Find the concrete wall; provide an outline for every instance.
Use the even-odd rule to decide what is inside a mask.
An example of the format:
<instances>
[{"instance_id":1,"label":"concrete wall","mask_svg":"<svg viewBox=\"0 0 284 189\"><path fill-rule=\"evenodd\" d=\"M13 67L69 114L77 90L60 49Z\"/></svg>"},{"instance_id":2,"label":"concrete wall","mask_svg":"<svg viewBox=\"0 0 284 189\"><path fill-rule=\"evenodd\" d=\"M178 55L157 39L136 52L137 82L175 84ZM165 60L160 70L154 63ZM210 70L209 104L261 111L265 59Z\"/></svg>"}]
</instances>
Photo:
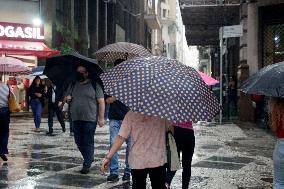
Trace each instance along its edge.
<instances>
[{"instance_id":1,"label":"concrete wall","mask_svg":"<svg viewBox=\"0 0 284 189\"><path fill-rule=\"evenodd\" d=\"M15 0L0 0L0 21L3 22L21 23L26 24L32 24L33 19L36 18L40 17L40 14L39 1L33 1Z\"/></svg>"}]
</instances>

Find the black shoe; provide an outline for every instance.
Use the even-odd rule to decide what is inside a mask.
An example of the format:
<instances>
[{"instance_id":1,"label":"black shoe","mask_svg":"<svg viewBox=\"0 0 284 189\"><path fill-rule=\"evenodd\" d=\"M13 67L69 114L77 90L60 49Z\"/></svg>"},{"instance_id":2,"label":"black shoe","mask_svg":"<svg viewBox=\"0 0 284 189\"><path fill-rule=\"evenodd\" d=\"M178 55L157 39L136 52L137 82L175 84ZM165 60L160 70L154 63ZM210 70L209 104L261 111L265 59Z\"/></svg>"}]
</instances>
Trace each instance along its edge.
<instances>
[{"instance_id":1,"label":"black shoe","mask_svg":"<svg viewBox=\"0 0 284 189\"><path fill-rule=\"evenodd\" d=\"M3 161L8 161L8 157L7 159L6 155L2 154L4 155L0 155L0 157L1 157Z\"/></svg>"},{"instance_id":2,"label":"black shoe","mask_svg":"<svg viewBox=\"0 0 284 189\"><path fill-rule=\"evenodd\" d=\"M107 181L110 182L115 182L119 181L119 179L118 175L114 174L110 174L107 178Z\"/></svg>"},{"instance_id":3,"label":"black shoe","mask_svg":"<svg viewBox=\"0 0 284 189\"><path fill-rule=\"evenodd\" d=\"M64 126L62 129L63 133L67 132L66 131L66 128Z\"/></svg>"},{"instance_id":4,"label":"black shoe","mask_svg":"<svg viewBox=\"0 0 284 189\"><path fill-rule=\"evenodd\" d=\"M83 167L80 171L81 174L88 174L90 170L89 168Z\"/></svg>"},{"instance_id":5,"label":"black shoe","mask_svg":"<svg viewBox=\"0 0 284 189\"><path fill-rule=\"evenodd\" d=\"M122 178L122 181L130 181L130 174L124 174Z\"/></svg>"},{"instance_id":6,"label":"black shoe","mask_svg":"<svg viewBox=\"0 0 284 189\"><path fill-rule=\"evenodd\" d=\"M47 132L46 135L49 136L56 136L52 133L54 132Z\"/></svg>"}]
</instances>

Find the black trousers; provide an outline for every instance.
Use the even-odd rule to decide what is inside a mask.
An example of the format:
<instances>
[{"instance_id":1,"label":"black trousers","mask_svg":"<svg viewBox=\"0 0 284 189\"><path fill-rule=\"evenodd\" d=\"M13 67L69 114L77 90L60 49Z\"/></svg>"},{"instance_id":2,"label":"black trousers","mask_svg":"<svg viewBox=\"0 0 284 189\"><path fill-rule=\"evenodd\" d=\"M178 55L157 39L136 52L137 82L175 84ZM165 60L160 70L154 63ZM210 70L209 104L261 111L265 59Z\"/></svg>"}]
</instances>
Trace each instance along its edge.
<instances>
[{"instance_id":1,"label":"black trousers","mask_svg":"<svg viewBox=\"0 0 284 189\"><path fill-rule=\"evenodd\" d=\"M53 121L54 113L56 113L57 118L63 130L64 129L65 131L65 124L62 111L61 110L55 103L49 103L48 106L48 122L49 132L52 133L53 131Z\"/></svg>"},{"instance_id":2,"label":"black trousers","mask_svg":"<svg viewBox=\"0 0 284 189\"><path fill-rule=\"evenodd\" d=\"M8 154L8 146L9 130L10 118L10 114L8 108L0 108L0 155Z\"/></svg>"},{"instance_id":3,"label":"black trousers","mask_svg":"<svg viewBox=\"0 0 284 189\"><path fill-rule=\"evenodd\" d=\"M151 181L151 183L152 189L165 189L165 180L166 170L165 166L161 166L159 167L154 168L138 169L131 169L132 179L133 184L132 185L132 189L146 189L146 180L148 173Z\"/></svg>"},{"instance_id":4,"label":"black trousers","mask_svg":"<svg viewBox=\"0 0 284 189\"><path fill-rule=\"evenodd\" d=\"M183 170L182 175L182 189L188 189L191 175L191 169L192 157L194 153L195 144L195 140L194 131L191 129L186 129L178 127L174 127L174 136L177 147L179 157L180 156L180 152L182 152L182 166ZM176 172L177 171L171 171L167 168L166 179L166 183L170 184Z\"/></svg>"}]
</instances>

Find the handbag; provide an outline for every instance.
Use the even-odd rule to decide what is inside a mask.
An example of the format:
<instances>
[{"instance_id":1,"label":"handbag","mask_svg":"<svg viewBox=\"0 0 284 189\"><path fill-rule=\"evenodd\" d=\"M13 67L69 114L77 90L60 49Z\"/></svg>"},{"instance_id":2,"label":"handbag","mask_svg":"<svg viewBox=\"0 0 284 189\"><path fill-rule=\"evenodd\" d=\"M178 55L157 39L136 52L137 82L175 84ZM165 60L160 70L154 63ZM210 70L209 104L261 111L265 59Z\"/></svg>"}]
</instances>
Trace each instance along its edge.
<instances>
[{"instance_id":1,"label":"handbag","mask_svg":"<svg viewBox=\"0 0 284 189\"><path fill-rule=\"evenodd\" d=\"M169 165L170 171L178 171L176 170L181 169L180 161L179 158L176 145L175 140L171 132L167 132L166 137L166 144L167 156L167 160Z\"/></svg>"},{"instance_id":2,"label":"handbag","mask_svg":"<svg viewBox=\"0 0 284 189\"><path fill-rule=\"evenodd\" d=\"M16 102L16 98L15 96L11 91L9 86L8 85L9 91L8 102L8 106L10 113L12 113L21 111L21 109L17 101Z\"/></svg>"}]
</instances>

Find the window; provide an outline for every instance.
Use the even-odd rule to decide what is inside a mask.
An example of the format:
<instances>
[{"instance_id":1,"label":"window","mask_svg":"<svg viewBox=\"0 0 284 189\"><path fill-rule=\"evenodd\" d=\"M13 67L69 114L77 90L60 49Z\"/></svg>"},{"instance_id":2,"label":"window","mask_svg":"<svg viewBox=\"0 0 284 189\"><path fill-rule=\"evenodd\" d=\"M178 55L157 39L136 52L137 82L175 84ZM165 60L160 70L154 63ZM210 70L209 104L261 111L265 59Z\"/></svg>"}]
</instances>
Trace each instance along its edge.
<instances>
[{"instance_id":1,"label":"window","mask_svg":"<svg viewBox=\"0 0 284 189\"><path fill-rule=\"evenodd\" d=\"M167 17L167 10L165 9L163 9L163 13L162 17Z\"/></svg>"}]
</instances>

